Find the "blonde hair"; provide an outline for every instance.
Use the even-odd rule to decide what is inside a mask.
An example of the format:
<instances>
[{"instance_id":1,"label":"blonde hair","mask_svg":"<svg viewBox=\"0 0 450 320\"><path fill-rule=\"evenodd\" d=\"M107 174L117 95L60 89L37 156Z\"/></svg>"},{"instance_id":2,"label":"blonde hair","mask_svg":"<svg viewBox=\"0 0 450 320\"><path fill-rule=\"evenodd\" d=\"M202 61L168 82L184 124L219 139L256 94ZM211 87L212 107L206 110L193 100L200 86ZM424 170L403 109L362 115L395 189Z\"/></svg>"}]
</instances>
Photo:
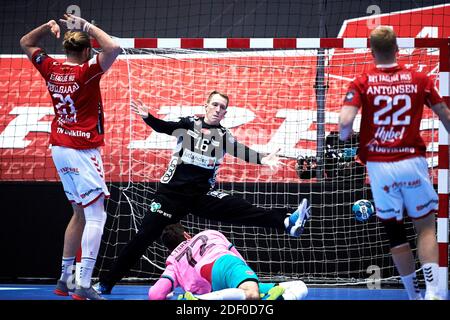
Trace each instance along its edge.
<instances>
[{"instance_id":1,"label":"blonde hair","mask_svg":"<svg viewBox=\"0 0 450 320\"><path fill-rule=\"evenodd\" d=\"M64 48L66 52L70 52L71 53L76 52L80 52L84 49L87 48L91 48L90 38L89 37L87 33L79 31L67 31L64 36L63 45Z\"/></svg>"},{"instance_id":2,"label":"blonde hair","mask_svg":"<svg viewBox=\"0 0 450 320\"><path fill-rule=\"evenodd\" d=\"M379 26L372 31L370 35L370 45L373 53L380 57L384 59L388 59L394 56L398 49L396 39L396 35L392 28L385 26Z\"/></svg>"},{"instance_id":3,"label":"blonde hair","mask_svg":"<svg viewBox=\"0 0 450 320\"><path fill-rule=\"evenodd\" d=\"M226 100L227 104L227 107L229 103L229 99L228 95L227 95L216 90L212 91L209 95L207 99L207 103L211 102L212 96L217 94L224 98Z\"/></svg>"}]
</instances>

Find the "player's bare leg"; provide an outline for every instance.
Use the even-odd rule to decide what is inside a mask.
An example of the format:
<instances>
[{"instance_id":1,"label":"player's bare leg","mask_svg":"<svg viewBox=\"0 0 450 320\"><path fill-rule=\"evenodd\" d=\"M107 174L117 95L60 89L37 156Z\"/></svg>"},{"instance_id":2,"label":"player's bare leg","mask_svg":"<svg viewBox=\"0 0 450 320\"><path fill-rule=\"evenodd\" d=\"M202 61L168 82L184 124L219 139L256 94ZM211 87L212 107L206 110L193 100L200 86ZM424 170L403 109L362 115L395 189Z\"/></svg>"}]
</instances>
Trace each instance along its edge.
<instances>
[{"instance_id":1,"label":"player's bare leg","mask_svg":"<svg viewBox=\"0 0 450 320\"><path fill-rule=\"evenodd\" d=\"M75 257L76 254L81 244L81 240L85 223L84 212L82 207L76 204L72 204L73 208L73 214L71 219L67 227L65 232L63 253L63 257Z\"/></svg>"},{"instance_id":2,"label":"player's bare leg","mask_svg":"<svg viewBox=\"0 0 450 320\"><path fill-rule=\"evenodd\" d=\"M422 299L418 285L415 269L415 260L411 249L409 243L404 243L390 249L394 263L400 275L405 288L408 294L410 300L418 300Z\"/></svg>"},{"instance_id":3,"label":"player's bare leg","mask_svg":"<svg viewBox=\"0 0 450 320\"><path fill-rule=\"evenodd\" d=\"M65 232L62 262L61 273L60 279L58 280L57 285L54 291L55 294L63 296L67 296L69 292L73 292L75 288L75 282L73 278L73 271L76 253L80 247L83 230L85 225L84 212L82 207L72 203L73 210L73 214Z\"/></svg>"}]
</instances>

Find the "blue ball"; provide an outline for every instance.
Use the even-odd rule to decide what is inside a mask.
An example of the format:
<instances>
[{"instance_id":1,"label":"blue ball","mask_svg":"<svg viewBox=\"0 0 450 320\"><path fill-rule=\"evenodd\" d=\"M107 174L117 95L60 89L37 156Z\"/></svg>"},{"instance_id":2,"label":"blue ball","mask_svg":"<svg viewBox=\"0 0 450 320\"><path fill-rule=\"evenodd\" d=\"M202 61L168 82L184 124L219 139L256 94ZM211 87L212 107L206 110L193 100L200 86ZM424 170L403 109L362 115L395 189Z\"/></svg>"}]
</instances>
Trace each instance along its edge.
<instances>
[{"instance_id":1,"label":"blue ball","mask_svg":"<svg viewBox=\"0 0 450 320\"><path fill-rule=\"evenodd\" d=\"M352 211L354 215L356 220L360 222L364 222L368 220L375 212L375 211L374 207L370 201L364 199L360 199L355 202L352 207Z\"/></svg>"}]
</instances>

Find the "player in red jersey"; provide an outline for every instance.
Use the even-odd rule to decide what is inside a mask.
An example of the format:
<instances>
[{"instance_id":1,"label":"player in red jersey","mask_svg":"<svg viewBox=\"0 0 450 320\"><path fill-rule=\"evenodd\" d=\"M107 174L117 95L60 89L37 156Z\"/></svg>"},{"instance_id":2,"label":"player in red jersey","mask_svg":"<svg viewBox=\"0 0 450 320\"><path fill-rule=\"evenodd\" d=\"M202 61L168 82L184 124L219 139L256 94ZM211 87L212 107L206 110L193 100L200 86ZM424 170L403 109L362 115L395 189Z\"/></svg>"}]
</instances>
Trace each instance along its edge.
<instances>
[{"instance_id":1,"label":"player in red jersey","mask_svg":"<svg viewBox=\"0 0 450 320\"><path fill-rule=\"evenodd\" d=\"M358 77L350 83L340 115L340 138L345 141L350 135L355 117L360 107L362 113L360 133L359 157L367 166L378 218L382 221L386 233L390 241L391 252L393 259L410 299L422 299L416 278L414 257L407 239L403 223L403 209L412 218L417 234L417 246L419 258L423 268L426 282L425 299L443 299L438 289L438 247L436 239L435 218L438 202L438 197L429 178L425 155L426 147L420 135L420 125L424 105L428 105L436 114L450 133L450 112L432 81L427 75L410 70L398 64L396 58L398 48L394 31L388 27L378 27L370 34L370 43L376 67Z\"/></svg>"},{"instance_id":2,"label":"player in red jersey","mask_svg":"<svg viewBox=\"0 0 450 320\"><path fill-rule=\"evenodd\" d=\"M58 61L47 55L45 51L38 46L38 42L46 35L50 33L59 38L60 28L54 19L38 27L22 37L19 44L45 80L53 103L55 115L51 125L50 143L52 147L52 157L67 196L73 207L74 212L65 234L62 264L62 273L55 290L55 294L68 296L69 291L74 291L72 297L79 300L92 299L104 299L91 288L91 277L95 264L106 219L104 208L104 198L110 196L104 180L103 167L99 147L104 145L103 108L99 84L101 77L111 66L122 49L101 29L76 16L68 14L59 21L69 29L65 34L63 44L67 58L65 62ZM74 260L80 244L82 249L81 270L75 289L70 282ZM90 37L95 38L103 51L91 58L91 50Z\"/></svg>"}]
</instances>

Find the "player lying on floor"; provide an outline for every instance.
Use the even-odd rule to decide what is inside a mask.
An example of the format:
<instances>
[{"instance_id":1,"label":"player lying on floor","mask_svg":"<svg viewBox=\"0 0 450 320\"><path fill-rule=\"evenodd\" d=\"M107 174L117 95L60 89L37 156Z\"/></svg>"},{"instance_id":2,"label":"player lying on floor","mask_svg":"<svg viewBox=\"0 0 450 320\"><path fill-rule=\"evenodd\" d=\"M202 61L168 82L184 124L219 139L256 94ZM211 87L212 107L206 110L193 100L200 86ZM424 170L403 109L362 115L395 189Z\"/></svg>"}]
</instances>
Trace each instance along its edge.
<instances>
[{"instance_id":1,"label":"player lying on floor","mask_svg":"<svg viewBox=\"0 0 450 320\"><path fill-rule=\"evenodd\" d=\"M205 230L192 237L186 232L181 223L168 225L164 230L161 237L165 246L172 251L166 262L166 268L160 278L149 290L149 300L163 300L170 296L176 287L180 287L186 292L177 298L183 300L256 300L260 299L267 300L299 300L307 296L308 290L304 282L299 280L279 283L261 283L256 274L246 263L243 257L223 234L215 230Z\"/></svg>"}]
</instances>

